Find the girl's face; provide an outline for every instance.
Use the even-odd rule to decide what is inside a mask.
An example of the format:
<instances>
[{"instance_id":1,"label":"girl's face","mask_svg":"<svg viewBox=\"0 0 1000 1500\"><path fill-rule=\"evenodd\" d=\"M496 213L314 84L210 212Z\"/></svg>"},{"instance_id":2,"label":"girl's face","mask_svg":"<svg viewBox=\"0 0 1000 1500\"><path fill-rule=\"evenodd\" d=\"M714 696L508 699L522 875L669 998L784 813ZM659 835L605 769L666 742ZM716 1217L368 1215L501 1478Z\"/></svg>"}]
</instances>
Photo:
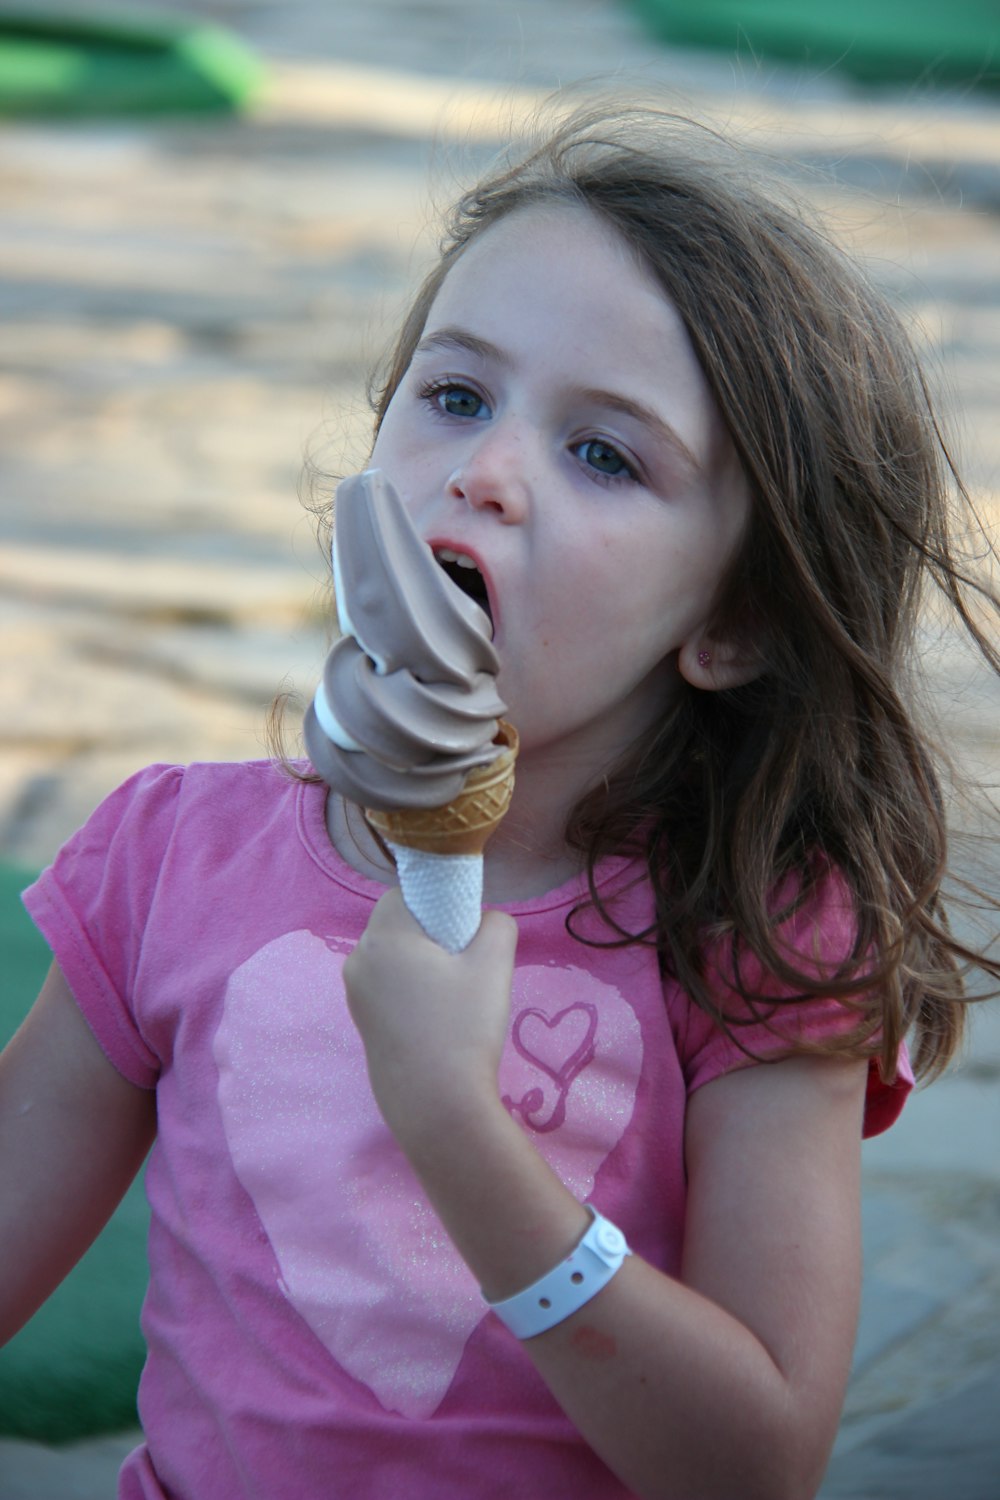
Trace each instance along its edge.
<instances>
[{"instance_id":1,"label":"girl's face","mask_svg":"<svg viewBox=\"0 0 1000 1500\"><path fill-rule=\"evenodd\" d=\"M725 650L704 637L724 572L741 538L749 508L742 476L678 313L620 238L586 209L549 204L518 210L473 241L450 271L432 307L412 362L388 408L370 460L394 482L425 541L474 561L485 583L501 667L499 687L526 750L549 749L566 768L608 764L669 705L682 673L703 689L721 685ZM710 665L697 661L704 650L714 654Z\"/></svg>"}]
</instances>

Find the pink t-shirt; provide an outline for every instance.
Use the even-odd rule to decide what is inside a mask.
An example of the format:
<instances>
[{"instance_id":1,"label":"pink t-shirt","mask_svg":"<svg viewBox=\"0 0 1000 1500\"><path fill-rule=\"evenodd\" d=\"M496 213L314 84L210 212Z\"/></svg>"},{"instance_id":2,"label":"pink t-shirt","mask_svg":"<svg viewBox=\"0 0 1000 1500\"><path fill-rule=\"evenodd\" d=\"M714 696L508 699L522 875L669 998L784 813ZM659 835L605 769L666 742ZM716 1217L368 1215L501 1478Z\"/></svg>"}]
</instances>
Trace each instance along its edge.
<instances>
[{"instance_id":1,"label":"pink t-shirt","mask_svg":"<svg viewBox=\"0 0 1000 1500\"><path fill-rule=\"evenodd\" d=\"M230 1500L351 1496L351 1500L479 1500L511 1495L606 1500L627 1494L562 1413L518 1343L485 1307L474 1280L449 1242L371 1099L361 1044L347 1012L340 972L382 889L342 863L325 833L323 787L293 783L271 763L150 768L112 794L25 897L103 1051L128 1080L157 1091L159 1132L147 1169L151 1280L142 1315L149 1353L138 1396L145 1440L122 1469L119 1497ZM569 938L563 922L583 890L578 882L509 909L520 925L511 1028L499 1078L504 1101L563 1182L622 1227L635 1251L671 1274L680 1267L685 1205L683 1126L688 1092L747 1060L677 988L663 983L648 948L594 949ZM612 860L600 872L604 893L626 890L618 913L625 922L645 922L649 895L626 863ZM872 1068L866 1130L882 1130L897 1116L910 1082L908 1069L890 1089ZM822 913L825 943L842 952L847 918L834 901ZM808 1034L845 1025L840 1007L810 1006ZM803 943L815 943L816 909L796 919Z\"/></svg>"}]
</instances>

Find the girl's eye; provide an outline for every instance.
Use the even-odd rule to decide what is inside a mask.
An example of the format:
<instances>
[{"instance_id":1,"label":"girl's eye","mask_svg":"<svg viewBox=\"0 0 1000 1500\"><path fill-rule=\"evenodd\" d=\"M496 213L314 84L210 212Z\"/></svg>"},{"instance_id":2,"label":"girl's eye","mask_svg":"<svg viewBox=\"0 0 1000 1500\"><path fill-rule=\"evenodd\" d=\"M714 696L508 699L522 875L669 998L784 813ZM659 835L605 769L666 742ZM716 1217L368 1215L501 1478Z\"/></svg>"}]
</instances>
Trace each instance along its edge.
<instances>
[{"instance_id":1,"label":"girl's eye","mask_svg":"<svg viewBox=\"0 0 1000 1500\"><path fill-rule=\"evenodd\" d=\"M578 445L576 451L579 457L597 474L608 479L623 478L636 478L636 471L616 448L601 439L592 439Z\"/></svg>"},{"instance_id":2,"label":"girl's eye","mask_svg":"<svg viewBox=\"0 0 1000 1500\"><path fill-rule=\"evenodd\" d=\"M441 383L426 387L420 394L444 414L460 418L478 418L487 413L486 403L478 393L468 387L455 383Z\"/></svg>"}]
</instances>

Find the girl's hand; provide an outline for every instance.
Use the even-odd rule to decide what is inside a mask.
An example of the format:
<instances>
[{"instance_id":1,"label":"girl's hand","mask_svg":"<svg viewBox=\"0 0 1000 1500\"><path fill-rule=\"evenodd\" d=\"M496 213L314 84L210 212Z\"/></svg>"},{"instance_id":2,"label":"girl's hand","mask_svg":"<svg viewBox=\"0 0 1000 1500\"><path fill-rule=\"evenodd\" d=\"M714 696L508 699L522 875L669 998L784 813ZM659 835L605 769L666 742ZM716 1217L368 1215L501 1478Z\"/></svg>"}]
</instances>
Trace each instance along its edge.
<instances>
[{"instance_id":1,"label":"girl's hand","mask_svg":"<svg viewBox=\"0 0 1000 1500\"><path fill-rule=\"evenodd\" d=\"M406 908L398 889L380 898L362 940L344 964L343 974L350 1011L365 1046L371 1085L380 1111L405 1151L418 1149L422 1138L432 1139L443 1129L460 1129L463 1119L495 1102L501 1108L497 1090L497 1071L509 1024L511 988L517 931L516 922L504 913L486 912L476 938L463 953L452 956L427 937Z\"/></svg>"}]
</instances>

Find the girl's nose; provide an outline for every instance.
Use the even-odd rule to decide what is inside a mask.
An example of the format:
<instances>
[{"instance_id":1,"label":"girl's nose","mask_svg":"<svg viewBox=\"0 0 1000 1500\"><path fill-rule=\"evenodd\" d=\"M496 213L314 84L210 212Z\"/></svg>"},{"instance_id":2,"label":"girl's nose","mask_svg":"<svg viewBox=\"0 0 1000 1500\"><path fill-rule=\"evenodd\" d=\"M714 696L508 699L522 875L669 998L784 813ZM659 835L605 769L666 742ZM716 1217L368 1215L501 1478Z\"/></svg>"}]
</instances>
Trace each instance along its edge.
<instances>
[{"instance_id":1,"label":"girl's nose","mask_svg":"<svg viewBox=\"0 0 1000 1500\"><path fill-rule=\"evenodd\" d=\"M524 459L517 441L483 440L467 454L463 462L447 480L446 490L450 497L468 504L472 509L492 511L506 524L519 524L527 516L529 488Z\"/></svg>"}]
</instances>

